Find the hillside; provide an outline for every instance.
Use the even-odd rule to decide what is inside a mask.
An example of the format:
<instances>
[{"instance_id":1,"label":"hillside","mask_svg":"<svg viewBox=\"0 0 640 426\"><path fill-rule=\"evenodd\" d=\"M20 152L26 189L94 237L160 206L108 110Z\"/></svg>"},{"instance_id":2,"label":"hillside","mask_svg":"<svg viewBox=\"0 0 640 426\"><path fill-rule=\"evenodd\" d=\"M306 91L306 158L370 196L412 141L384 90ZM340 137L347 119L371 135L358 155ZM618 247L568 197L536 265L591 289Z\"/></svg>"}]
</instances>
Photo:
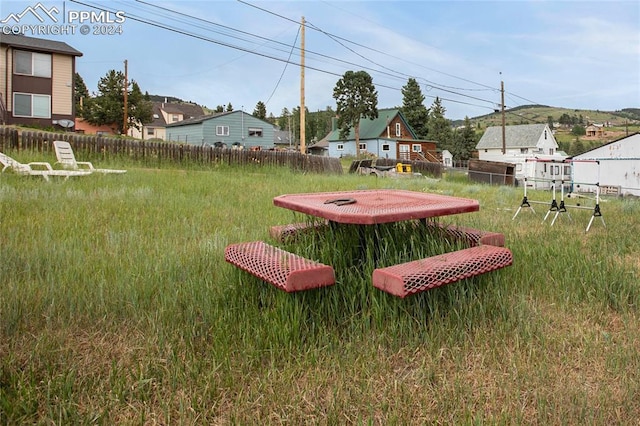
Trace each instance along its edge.
<instances>
[{"instance_id":1,"label":"hillside","mask_svg":"<svg viewBox=\"0 0 640 426\"><path fill-rule=\"evenodd\" d=\"M640 123L640 108L628 108L618 111L608 112L610 111L589 110L571 109L559 107L554 107L542 105L528 105L511 109L505 110L505 120L507 125L546 123L548 122L548 117L553 117L553 122L559 122L561 117L565 114L571 117L582 118L585 125L589 123L596 123L600 124L607 123L615 127L623 127L626 125L634 125L636 128ZM478 127L482 129L492 126L498 126L502 124L501 112L496 112L491 114L471 118L471 121ZM457 120L453 125L459 125L463 124L463 120Z\"/></svg>"}]
</instances>

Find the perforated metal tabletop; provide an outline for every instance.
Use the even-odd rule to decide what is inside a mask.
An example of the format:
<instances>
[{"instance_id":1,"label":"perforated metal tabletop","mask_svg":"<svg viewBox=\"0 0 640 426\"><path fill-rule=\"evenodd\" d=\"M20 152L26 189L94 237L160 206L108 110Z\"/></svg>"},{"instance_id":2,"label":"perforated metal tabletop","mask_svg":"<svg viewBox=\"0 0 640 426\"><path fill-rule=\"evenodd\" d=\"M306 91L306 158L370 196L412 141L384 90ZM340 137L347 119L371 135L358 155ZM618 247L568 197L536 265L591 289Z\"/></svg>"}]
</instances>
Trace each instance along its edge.
<instances>
[{"instance_id":1,"label":"perforated metal tabletop","mask_svg":"<svg viewBox=\"0 0 640 426\"><path fill-rule=\"evenodd\" d=\"M294 194L282 195L274 198L273 202L275 206L326 219L338 223L367 225L397 222L406 220L423 219L455 214L479 211L479 204L477 200L415 191L388 189L366 190Z\"/></svg>"}]
</instances>

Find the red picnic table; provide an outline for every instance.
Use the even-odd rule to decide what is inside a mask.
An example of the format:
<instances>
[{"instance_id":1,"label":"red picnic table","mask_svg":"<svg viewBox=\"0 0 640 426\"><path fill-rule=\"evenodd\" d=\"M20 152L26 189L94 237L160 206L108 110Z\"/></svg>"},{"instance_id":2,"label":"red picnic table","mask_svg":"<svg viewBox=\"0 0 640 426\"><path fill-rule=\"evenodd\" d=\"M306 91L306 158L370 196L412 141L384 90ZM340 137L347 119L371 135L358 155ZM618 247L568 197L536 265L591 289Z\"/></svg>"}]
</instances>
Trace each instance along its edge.
<instances>
[{"instance_id":1,"label":"red picnic table","mask_svg":"<svg viewBox=\"0 0 640 426\"><path fill-rule=\"evenodd\" d=\"M274 205L317 217L338 223L368 225L438 217L455 214L479 211L479 204L477 200L430 193L391 189L382 189L378 190L365 190L294 194L277 196L273 200Z\"/></svg>"},{"instance_id":2,"label":"red picnic table","mask_svg":"<svg viewBox=\"0 0 640 426\"><path fill-rule=\"evenodd\" d=\"M401 297L457 281L507 266L513 262L511 252L504 247L504 235L470 228L441 225L427 219L463 213L480 211L479 201L471 199L423 192L393 189L366 190L289 194L278 196L273 199L273 205L336 223L364 226L415 220L420 220L428 226L436 226L448 236L464 241L470 247L453 252L375 270L372 279L375 287ZM332 268L273 247L262 242L237 244L227 247L225 258L231 263L287 291L296 291L334 284Z\"/></svg>"}]
</instances>

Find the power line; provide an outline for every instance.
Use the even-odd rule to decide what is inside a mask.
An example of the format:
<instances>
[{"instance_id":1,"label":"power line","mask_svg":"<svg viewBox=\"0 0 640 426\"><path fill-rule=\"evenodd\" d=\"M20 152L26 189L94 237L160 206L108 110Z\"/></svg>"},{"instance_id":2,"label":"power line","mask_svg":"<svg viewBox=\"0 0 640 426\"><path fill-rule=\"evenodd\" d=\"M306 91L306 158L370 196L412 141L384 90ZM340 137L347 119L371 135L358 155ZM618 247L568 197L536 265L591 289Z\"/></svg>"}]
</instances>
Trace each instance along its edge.
<instances>
[{"instance_id":1,"label":"power line","mask_svg":"<svg viewBox=\"0 0 640 426\"><path fill-rule=\"evenodd\" d=\"M140 17L132 14L127 14L127 18L148 25L211 43L274 60L294 65L300 66L302 65L291 60L291 50L289 53L289 58L285 59L269 54L264 53L226 42L218 40L199 34L145 18ZM154 7L167 12L174 13L186 18L200 21L246 35L270 42L293 48L295 44L292 46L254 34L211 22L203 19L152 4L139 0L137 2ZM455 92L433 84L432 87L460 96L488 103L494 104L496 102ZM488 107L454 99L439 97L441 100L450 102L482 108L488 108ZM105 11L115 11L103 7L94 5L77 0L70 0L73 2L85 6ZM342 76L338 73L315 67L305 66L306 68L323 73L340 77ZM198 26L198 28L224 35L229 37L248 42L249 40L224 33L219 32L206 27ZM314 52L310 52L316 55L334 60L341 63L357 66L361 66L360 65L346 61L339 60L332 57ZM363 67L368 69L393 78L399 78L397 75L376 70L367 67ZM377 83L378 86L400 92L400 88ZM169 16L157 14L155 15L165 18L171 19ZM287 20L291 19L276 14L275 15ZM257 8L269 13L273 13L261 8ZM191 22L179 21L188 24ZM238 0L240 2L246 4L244 1ZM395 74L403 74L396 71ZM436 98L433 95L428 97Z\"/></svg>"}]
</instances>

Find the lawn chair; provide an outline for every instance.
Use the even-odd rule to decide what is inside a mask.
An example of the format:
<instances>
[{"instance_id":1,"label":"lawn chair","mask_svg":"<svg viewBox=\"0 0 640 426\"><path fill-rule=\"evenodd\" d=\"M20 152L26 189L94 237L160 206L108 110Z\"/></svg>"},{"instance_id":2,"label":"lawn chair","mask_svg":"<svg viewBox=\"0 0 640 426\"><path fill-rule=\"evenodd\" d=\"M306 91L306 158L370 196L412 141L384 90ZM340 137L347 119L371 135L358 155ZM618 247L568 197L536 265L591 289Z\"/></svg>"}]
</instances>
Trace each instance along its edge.
<instances>
[{"instance_id":1,"label":"lawn chair","mask_svg":"<svg viewBox=\"0 0 640 426\"><path fill-rule=\"evenodd\" d=\"M95 172L100 173L126 173L126 170L110 169L98 169L93 166L91 162L77 161L71 146L68 142L62 141L54 141L53 143L57 159L57 164L61 164L65 169L79 171L87 171L91 173Z\"/></svg>"},{"instance_id":2,"label":"lawn chair","mask_svg":"<svg viewBox=\"0 0 640 426\"><path fill-rule=\"evenodd\" d=\"M40 176L44 178L44 180L49 181L49 176L56 176L63 177L66 179L71 176L84 176L92 173L88 171L58 170L54 169L49 162L39 162L21 163L2 153L0 153L0 163L3 167L2 172L8 169L13 171L17 174L31 176Z\"/></svg>"}]
</instances>

